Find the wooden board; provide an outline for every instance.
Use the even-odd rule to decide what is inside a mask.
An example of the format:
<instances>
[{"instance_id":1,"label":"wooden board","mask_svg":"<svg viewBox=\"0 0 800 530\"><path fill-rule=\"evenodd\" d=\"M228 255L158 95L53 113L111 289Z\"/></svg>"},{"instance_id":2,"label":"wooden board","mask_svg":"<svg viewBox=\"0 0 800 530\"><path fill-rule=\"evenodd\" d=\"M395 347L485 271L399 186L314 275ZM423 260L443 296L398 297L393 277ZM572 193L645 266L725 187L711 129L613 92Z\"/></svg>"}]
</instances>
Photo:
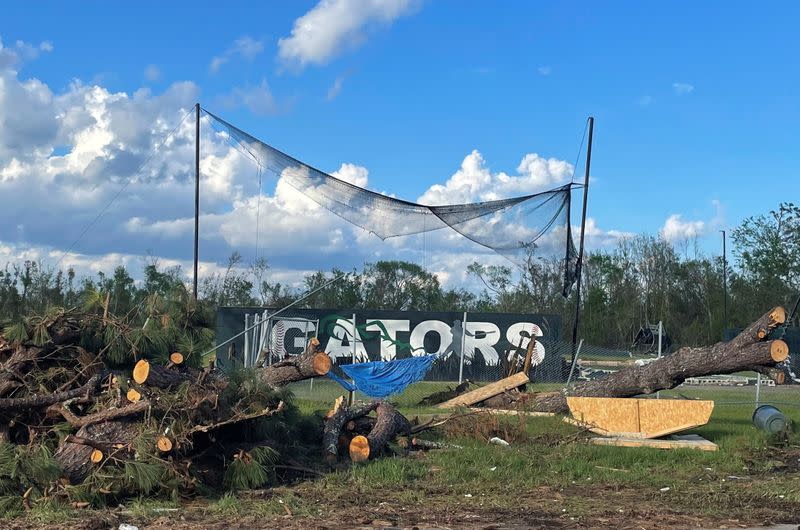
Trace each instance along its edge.
<instances>
[{"instance_id":1,"label":"wooden board","mask_svg":"<svg viewBox=\"0 0 800 530\"><path fill-rule=\"evenodd\" d=\"M661 449L678 449L685 448L706 451L718 451L718 445L697 435L674 435L667 439L648 439L625 437L598 437L590 439L590 443L597 445L601 445L623 447L647 447Z\"/></svg>"},{"instance_id":2,"label":"wooden board","mask_svg":"<svg viewBox=\"0 0 800 530\"><path fill-rule=\"evenodd\" d=\"M520 372L511 376L489 384L472 391L463 394L452 399L437 405L436 408L453 408L463 406L470 406L485 400L501 393L530 382L528 377L524 372Z\"/></svg>"},{"instance_id":3,"label":"wooden board","mask_svg":"<svg viewBox=\"0 0 800 530\"><path fill-rule=\"evenodd\" d=\"M615 398L567 397L567 402L574 420L578 423L601 435L634 438L656 438L707 424L714 407L714 401L658 399Z\"/></svg>"},{"instance_id":4,"label":"wooden board","mask_svg":"<svg viewBox=\"0 0 800 530\"><path fill-rule=\"evenodd\" d=\"M508 415L515 416L538 417L552 417L557 415L554 413L518 410L496 409L490 408L472 407L468 410L478 413L484 413L492 415Z\"/></svg>"}]
</instances>

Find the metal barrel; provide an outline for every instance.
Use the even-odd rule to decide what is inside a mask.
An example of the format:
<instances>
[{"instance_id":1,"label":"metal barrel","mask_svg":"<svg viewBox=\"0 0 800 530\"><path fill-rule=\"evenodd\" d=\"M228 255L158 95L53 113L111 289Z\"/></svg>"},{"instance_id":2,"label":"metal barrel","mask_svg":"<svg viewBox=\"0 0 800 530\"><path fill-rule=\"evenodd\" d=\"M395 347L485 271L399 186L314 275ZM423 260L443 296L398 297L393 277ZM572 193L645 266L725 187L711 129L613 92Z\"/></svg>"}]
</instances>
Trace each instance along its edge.
<instances>
[{"instance_id":1,"label":"metal barrel","mask_svg":"<svg viewBox=\"0 0 800 530\"><path fill-rule=\"evenodd\" d=\"M784 430L787 425L787 419L781 411L770 405L762 405L755 409L752 420L754 424L757 428L772 434L778 433Z\"/></svg>"}]
</instances>

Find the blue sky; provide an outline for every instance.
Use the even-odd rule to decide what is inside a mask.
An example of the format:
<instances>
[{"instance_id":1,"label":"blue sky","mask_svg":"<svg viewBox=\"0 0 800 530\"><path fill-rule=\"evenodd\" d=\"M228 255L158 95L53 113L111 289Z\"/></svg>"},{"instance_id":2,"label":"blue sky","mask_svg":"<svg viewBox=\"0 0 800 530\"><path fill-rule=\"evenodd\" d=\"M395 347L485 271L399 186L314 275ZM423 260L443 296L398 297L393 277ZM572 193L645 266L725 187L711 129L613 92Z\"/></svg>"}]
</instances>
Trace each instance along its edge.
<instances>
[{"instance_id":1,"label":"blue sky","mask_svg":"<svg viewBox=\"0 0 800 530\"><path fill-rule=\"evenodd\" d=\"M749 3L745 2L529 2L332 0L328 2L217 2L53 3L33 8L26 2L4 3L0 34L6 51L17 55L6 83L39 80L57 100L96 85L109 94L126 94L132 113L141 104L144 116L176 119L168 110L198 98L204 106L268 142L317 167L333 172L346 162L368 169L369 187L415 201L433 185L446 183L473 150L478 150L490 171L514 174L526 153L575 163L587 115L597 117L589 214L602 234L668 231L673 238L696 234L706 252L718 252L718 231L798 197L798 97L800 41L796 29L800 6L792 2ZM172 251L174 244L148 242L142 233L142 242L112 249L115 253L137 255L145 249L170 259L189 260L192 252ZM18 251L26 245L63 249L71 239L13 237L9 228L0 235ZM226 240L208 260L218 262L237 242ZM76 227L92 215L77 208L68 213ZM0 168L9 166L16 154L0 146ZM56 155L72 149L66 140L51 140ZM221 199L207 211L222 212L228 203ZM293 36L304 20L318 23ZM174 206L184 218L192 204ZM101 250L87 246L78 250L95 255ZM291 270L293 261L287 257L279 265ZM610 241L599 233L595 246ZM15 134L7 124L0 137Z\"/></svg>"}]
</instances>

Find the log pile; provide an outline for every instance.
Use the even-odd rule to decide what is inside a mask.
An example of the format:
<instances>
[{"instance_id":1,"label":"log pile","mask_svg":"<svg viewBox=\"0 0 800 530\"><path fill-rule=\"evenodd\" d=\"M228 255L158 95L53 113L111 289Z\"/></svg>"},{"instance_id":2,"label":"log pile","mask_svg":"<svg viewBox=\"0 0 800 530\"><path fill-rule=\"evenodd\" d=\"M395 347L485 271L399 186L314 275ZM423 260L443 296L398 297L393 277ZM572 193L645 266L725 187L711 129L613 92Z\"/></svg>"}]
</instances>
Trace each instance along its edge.
<instances>
[{"instance_id":1,"label":"log pile","mask_svg":"<svg viewBox=\"0 0 800 530\"><path fill-rule=\"evenodd\" d=\"M185 494L204 486L217 486L230 479L231 470L245 477L266 474L267 446L281 447L279 437L265 438L259 431L273 423L290 432L286 393L280 389L288 383L326 374L330 368L330 357L316 348L272 366L225 374L179 351L144 357L145 348L137 348L138 331L110 316L57 311L45 317L32 319L0 331L0 476L10 476L15 459L30 459L30 473L8 481L0 478L0 499L65 497L69 502L114 498L160 491ZM123 334L131 348L129 358L118 361L109 357L110 345ZM223 446L222 458L207 458L218 453Z\"/></svg>"}]
</instances>

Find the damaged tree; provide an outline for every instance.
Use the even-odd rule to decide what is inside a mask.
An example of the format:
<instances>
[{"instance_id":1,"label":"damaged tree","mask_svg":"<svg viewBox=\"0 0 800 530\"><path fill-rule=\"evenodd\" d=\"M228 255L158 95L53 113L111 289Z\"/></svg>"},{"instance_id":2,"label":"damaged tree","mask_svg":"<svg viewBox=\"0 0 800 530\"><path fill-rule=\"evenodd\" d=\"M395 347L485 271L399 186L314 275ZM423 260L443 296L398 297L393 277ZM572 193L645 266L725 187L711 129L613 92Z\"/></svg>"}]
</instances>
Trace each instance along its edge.
<instances>
[{"instance_id":1,"label":"damaged tree","mask_svg":"<svg viewBox=\"0 0 800 530\"><path fill-rule=\"evenodd\" d=\"M641 366L632 366L595 380L577 383L568 393L573 396L592 397L631 397L674 388L689 378L717 374L726 374L751 370L771 375L775 372L777 365L787 359L789 352L787 344L780 339L768 340L770 332L786 322L786 313L783 307L776 307L753 323L730 342L720 342L707 347L684 347L670 355ZM529 405L532 410L546 412L567 413L568 408L565 394L560 393L532 395Z\"/></svg>"}]
</instances>

